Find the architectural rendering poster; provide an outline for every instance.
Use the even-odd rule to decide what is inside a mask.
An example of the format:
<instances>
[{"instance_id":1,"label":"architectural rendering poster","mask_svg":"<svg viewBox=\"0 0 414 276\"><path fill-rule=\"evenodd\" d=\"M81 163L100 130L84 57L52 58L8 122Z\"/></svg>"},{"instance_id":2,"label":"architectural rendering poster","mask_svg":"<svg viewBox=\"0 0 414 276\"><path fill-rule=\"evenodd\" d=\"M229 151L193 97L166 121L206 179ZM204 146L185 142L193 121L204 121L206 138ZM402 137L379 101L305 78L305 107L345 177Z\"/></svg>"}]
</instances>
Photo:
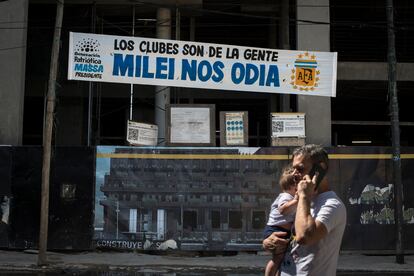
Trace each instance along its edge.
<instances>
[{"instance_id":1,"label":"architectural rendering poster","mask_svg":"<svg viewBox=\"0 0 414 276\"><path fill-rule=\"evenodd\" d=\"M273 93L297 94L336 97L337 53L326 52L281 50L227 45L133 37L104 35L70 32L69 48L68 79L99 82L127 83L181 87Z\"/></svg>"},{"instance_id":2,"label":"architectural rendering poster","mask_svg":"<svg viewBox=\"0 0 414 276\"><path fill-rule=\"evenodd\" d=\"M219 251L261 250L262 233L272 203L279 192L278 180L282 169L290 160L293 148L255 148L231 147L214 148L120 147L98 146L97 150L96 169L94 240L95 246L107 248L161 250L174 249L202 251L206 250ZM343 242L343 249L394 249L394 208L391 155L387 149L357 148L329 148L330 162L328 176L331 187L347 206L347 226ZM407 232L412 231L414 224L414 204L412 199L414 174L411 170L414 154L402 154L403 183L406 196L404 200L404 220ZM407 235L407 244L414 244L414 239Z\"/></svg>"},{"instance_id":3,"label":"architectural rendering poster","mask_svg":"<svg viewBox=\"0 0 414 276\"><path fill-rule=\"evenodd\" d=\"M260 148L159 148L113 147L99 146L97 150L96 173L95 231L94 239L97 247L155 250L159 249L206 250L260 250L262 231L271 204L277 191L277 179L282 168L287 162L288 155L286 149L272 151L273 155L262 154Z\"/></svg>"}]
</instances>

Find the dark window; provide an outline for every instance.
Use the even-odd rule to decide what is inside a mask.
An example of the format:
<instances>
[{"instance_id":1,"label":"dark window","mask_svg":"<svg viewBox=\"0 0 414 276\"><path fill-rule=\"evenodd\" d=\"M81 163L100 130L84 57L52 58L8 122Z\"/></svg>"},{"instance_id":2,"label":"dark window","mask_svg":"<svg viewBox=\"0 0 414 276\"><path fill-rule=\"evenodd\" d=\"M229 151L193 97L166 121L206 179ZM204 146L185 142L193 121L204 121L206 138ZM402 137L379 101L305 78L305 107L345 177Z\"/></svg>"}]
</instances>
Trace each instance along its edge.
<instances>
[{"instance_id":1,"label":"dark window","mask_svg":"<svg viewBox=\"0 0 414 276\"><path fill-rule=\"evenodd\" d=\"M266 215L264 211L253 211L252 214L252 228L255 229L260 229L264 227L266 222Z\"/></svg>"},{"instance_id":2,"label":"dark window","mask_svg":"<svg viewBox=\"0 0 414 276\"><path fill-rule=\"evenodd\" d=\"M184 211L183 214L183 226L185 230L187 230L191 231L196 229L197 227L197 212L195 211Z\"/></svg>"},{"instance_id":3,"label":"dark window","mask_svg":"<svg viewBox=\"0 0 414 276\"><path fill-rule=\"evenodd\" d=\"M219 229L220 227L220 211L211 211L211 227L214 229Z\"/></svg>"},{"instance_id":4,"label":"dark window","mask_svg":"<svg viewBox=\"0 0 414 276\"><path fill-rule=\"evenodd\" d=\"M229 211L229 227L237 229L242 228L242 212L240 211Z\"/></svg>"}]
</instances>

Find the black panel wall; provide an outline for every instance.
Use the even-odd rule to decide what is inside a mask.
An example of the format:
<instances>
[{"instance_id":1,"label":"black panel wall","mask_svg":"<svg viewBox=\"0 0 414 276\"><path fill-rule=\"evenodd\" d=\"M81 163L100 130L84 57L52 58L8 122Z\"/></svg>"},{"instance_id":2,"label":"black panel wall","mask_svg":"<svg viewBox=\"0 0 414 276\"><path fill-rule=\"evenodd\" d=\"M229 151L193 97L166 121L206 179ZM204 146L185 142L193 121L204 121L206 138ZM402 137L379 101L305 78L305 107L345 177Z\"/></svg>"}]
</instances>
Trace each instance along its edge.
<instances>
[{"instance_id":1,"label":"black panel wall","mask_svg":"<svg viewBox=\"0 0 414 276\"><path fill-rule=\"evenodd\" d=\"M94 181L94 170L95 159L94 148L80 148L61 147L53 149L53 154L51 160L49 218L48 249L90 249L92 236L92 228ZM42 147L14 147L12 155L12 197L10 217L11 239L10 248L36 248L38 244L40 213L41 178L42 158Z\"/></svg>"},{"instance_id":2,"label":"black panel wall","mask_svg":"<svg viewBox=\"0 0 414 276\"><path fill-rule=\"evenodd\" d=\"M9 227L8 222L9 208L9 204L11 196L11 146L0 146L0 248L7 248L9 245Z\"/></svg>"}]
</instances>

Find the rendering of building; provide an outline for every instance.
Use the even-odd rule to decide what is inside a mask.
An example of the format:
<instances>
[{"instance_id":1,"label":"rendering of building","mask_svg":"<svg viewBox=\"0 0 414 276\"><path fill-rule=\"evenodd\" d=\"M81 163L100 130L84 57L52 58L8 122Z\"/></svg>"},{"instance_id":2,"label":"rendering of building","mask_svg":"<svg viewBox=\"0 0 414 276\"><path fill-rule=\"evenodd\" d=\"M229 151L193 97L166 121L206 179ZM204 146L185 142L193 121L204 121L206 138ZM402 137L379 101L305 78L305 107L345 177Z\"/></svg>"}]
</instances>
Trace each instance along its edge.
<instances>
[{"instance_id":1,"label":"rendering of building","mask_svg":"<svg viewBox=\"0 0 414 276\"><path fill-rule=\"evenodd\" d=\"M281 170L281 163L274 160L256 160L243 159L217 160L206 157L208 159L179 159L111 158L109 171L105 176L104 183L99 187L104 196L98 203L103 206L103 226L99 231L95 231L95 239L100 240L157 240L162 241L171 239L179 242L182 249L201 250L259 250L263 231L276 191L280 190L277 179ZM124 154L148 154L152 150L135 150L131 148L115 148L114 156ZM217 151L217 154L238 156L238 149ZM174 157L174 152L169 152L170 156Z\"/></svg>"}]
</instances>

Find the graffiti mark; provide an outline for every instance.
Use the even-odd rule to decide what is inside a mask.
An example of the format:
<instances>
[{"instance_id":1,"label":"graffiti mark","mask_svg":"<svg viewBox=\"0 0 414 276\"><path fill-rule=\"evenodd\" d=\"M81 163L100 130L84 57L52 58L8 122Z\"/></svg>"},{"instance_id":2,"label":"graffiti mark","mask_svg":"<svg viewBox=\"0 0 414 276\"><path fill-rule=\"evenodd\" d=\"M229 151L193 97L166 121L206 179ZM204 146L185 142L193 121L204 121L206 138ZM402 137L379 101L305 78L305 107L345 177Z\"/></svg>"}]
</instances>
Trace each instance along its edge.
<instances>
[{"instance_id":1,"label":"graffiti mark","mask_svg":"<svg viewBox=\"0 0 414 276\"><path fill-rule=\"evenodd\" d=\"M376 223L381 224L394 224L394 210L385 206L384 208L379 211L381 212L375 212L372 210L366 211L361 213L361 215L360 220L361 224L372 224Z\"/></svg>"},{"instance_id":2,"label":"graffiti mark","mask_svg":"<svg viewBox=\"0 0 414 276\"><path fill-rule=\"evenodd\" d=\"M383 188L377 187L371 184L367 184L361 193L360 197L356 198L349 198L349 203L352 205L363 205L368 206L369 204L370 210L362 211L360 217L360 223L363 224L395 224L394 209L389 207L393 198L393 184L388 184L388 186ZM403 215L404 223L410 224L414 224L414 208L410 208L406 209L403 208ZM378 211L375 211L380 208L382 208Z\"/></svg>"},{"instance_id":3,"label":"graffiti mark","mask_svg":"<svg viewBox=\"0 0 414 276\"><path fill-rule=\"evenodd\" d=\"M358 198L349 198L349 201L351 205L360 204L365 204L369 205L374 204L388 204L391 198L393 189L393 184L388 184L388 186L383 188L380 188L375 186L371 184L367 184L361 193L361 196Z\"/></svg>"}]
</instances>

